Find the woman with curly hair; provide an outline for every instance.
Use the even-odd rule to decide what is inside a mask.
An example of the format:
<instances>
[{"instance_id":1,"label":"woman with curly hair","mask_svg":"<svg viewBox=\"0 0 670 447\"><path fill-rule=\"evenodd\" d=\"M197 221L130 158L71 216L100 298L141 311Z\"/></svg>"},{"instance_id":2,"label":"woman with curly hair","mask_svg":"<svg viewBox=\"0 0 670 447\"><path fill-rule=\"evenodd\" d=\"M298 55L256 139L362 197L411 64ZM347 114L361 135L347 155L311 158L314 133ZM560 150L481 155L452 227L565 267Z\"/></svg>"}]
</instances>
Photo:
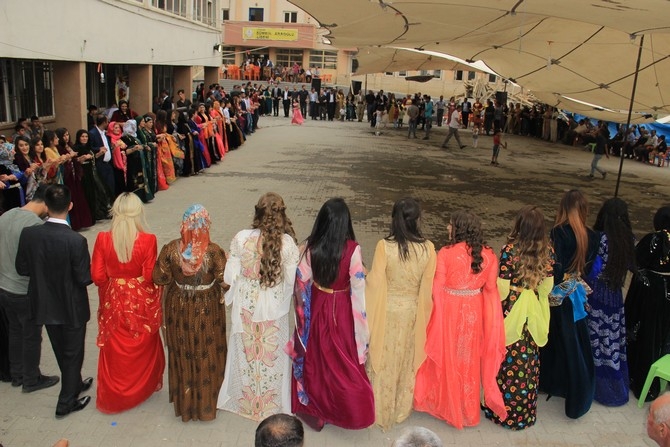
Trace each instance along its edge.
<instances>
[{"instance_id":1,"label":"woman with curly hair","mask_svg":"<svg viewBox=\"0 0 670 447\"><path fill-rule=\"evenodd\" d=\"M227 305L232 305L231 319L232 323L224 382L219 393L217 408L227 410L258 422L275 413L290 413L290 358L282 351L289 339L289 313L299 255L291 220L287 216L284 201L278 194L270 192L262 195L255 207L255 214L251 228L240 231L233 239L224 275L224 281L231 286L225 297Z\"/></svg>"},{"instance_id":2,"label":"woman with curly hair","mask_svg":"<svg viewBox=\"0 0 670 447\"><path fill-rule=\"evenodd\" d=\"M503 247L500 257L500 269L497 282L504 316L506 355L497 377L497 382L504 399L507 415L507 419L501 419L485 407L485 416L496 423L513 430L520 430L534 425L536 420L537 398L540 366L539 357L539 347L547 343L549 328L549 317L550 313L548 295L553 286L553 250L547 236L544 215L536 206L526 206L519 211L508 239L508 243Z\"/></svg>"},{"instance_id":3,"label":"woman with curly hair","mask_svg":"<svg viewBox=\"0 0 670 447\"><path fill-rule=\"evenodd\" d=\"M565 397L565 413L567 417L575 419L581 417L589 411L594 395L594 363L587 321L587 295L592 291L583 279L590 270L597 253L598 241L597 233L586 226L588 203L584 195L578 190L570 190L563 195L557 214L555 224L550 233L555 252L554 275L554 288L550 294L550 323L548 343L540 349L541 362L540 389L551 396Z\"/></svg>"},{"instance_id":4,"label":"woman with curly hair","mask_svg":"<svg viewBox=\"0 0 670 447\"><path fill-rule=\"evenodd\" d=\"M628 368L626 352L626 334L622 288L628 271L635 270L635 239L630 222L627 203L617 197L604 202L598 214L593 230L601 232L597 256L587 280L593 291L589 299L591 307L588 318L595 369L595 392L594 399L601 404L609 406L621 406L629 401Z\"/></svg>"},{"instance_id":5,"label":"woman with curly hair","mask_svg":"<svg viewBox=\"0 0 670 447\"><path fill-rule=\"evenodd\" d=\"M448 229L451 243L438 252L436 270L432 288L433 307L427 328L425 350L426 358L418 370L414 396L414 408L432 415L459 429L468 426L476 426L480 420L480 388L484 391L485 404L502 420L506 419L507 413L496 379L505 354L505 335L501 305L497 287L498 261L492 249L485 245L480 219L466 210L453 213Z\"/></svg>"}]
</instances>

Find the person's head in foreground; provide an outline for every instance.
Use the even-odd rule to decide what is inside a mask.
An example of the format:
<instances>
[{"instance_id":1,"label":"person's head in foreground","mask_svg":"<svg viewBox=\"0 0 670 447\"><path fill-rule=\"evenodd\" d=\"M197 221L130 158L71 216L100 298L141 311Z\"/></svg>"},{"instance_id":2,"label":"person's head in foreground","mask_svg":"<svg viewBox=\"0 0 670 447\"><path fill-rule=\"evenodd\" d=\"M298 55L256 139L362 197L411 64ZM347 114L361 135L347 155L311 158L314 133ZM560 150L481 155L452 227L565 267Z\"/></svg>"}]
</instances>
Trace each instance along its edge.
<instances>
[{"instance_id":1,"label":"person's head in foreground","mask_svg":"<svg viewBox=\"0 0 670 447\"><path fill-rule=\"evenodd\" d=\"M304 444L304 431L302 423L297 417L286 414L277 414L268 417L262 421L256 429L255 438L255 447L302 447Z\"/></svg>"},{"instance_id":2,"label":"person's head in foreground","mask_svg":"<svg viewBox=\"0 0 670 447\"><path fill-rule=\"evenodd\" d=\"M647 420L647 433L659 446L664 447L670 446L670 392L666 392L651 403Z\"/></svg>"},{"instance_id":3,"label":"person's head in foreground","mask_svg":"<svg viewBox=\"0 0 670 447\"><path fill-rule=\"evenodd\" d=\"M392 447L442 447L443 445L439 437L432 431L423 427L410 427L403 432L400 437L397 438L392 445Z\"/></svg>"}]
</instances>

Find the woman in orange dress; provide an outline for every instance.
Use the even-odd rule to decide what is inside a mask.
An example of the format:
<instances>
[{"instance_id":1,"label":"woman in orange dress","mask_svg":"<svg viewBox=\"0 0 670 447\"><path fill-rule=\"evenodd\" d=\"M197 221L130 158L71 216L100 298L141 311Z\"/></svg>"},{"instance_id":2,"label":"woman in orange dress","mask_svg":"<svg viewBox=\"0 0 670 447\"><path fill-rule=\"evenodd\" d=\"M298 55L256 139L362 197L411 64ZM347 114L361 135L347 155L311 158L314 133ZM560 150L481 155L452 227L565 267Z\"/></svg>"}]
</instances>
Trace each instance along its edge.
<instances>
[{"instance_id":1,"label":"woman in orange dress","mask_svg":"<svg viewBox=\"0 0 670 447\"><path fill-rule=\"evenodd\" d=\"M154 126L156 134L158 153L158 160L161 164L165 178L168 184L173 183L176 179L176 177L171 148L168 140L174 137L167 131L167 112L164 110L158 110Z\"/></svg>"},{"instance_id":2,"label":"woman in orange dress","mask_svg":"<svg viewBox=\"0 0 670 447\"><path fill-rule=\"evenodd\" d=\"M223 159L224 155L229 150L227 142L226 133L224 127L225 121L222 110L221 105L219 101L214 101L212 106L208 111L213 122L214 138L221 159Z\"/></svg>"},{"instance_id":3,"label":"woman in orange dress","mask_svg":"<svg viewBox=\"0 0 670 447\"><path fill-rule=\"evenodd\" d=\"M118 197L113 205L111 231L98 233L92 256L91 277L99 289L98 332L97 344L100 349L96 406L102 413L117 413L135 407L162 388L165 359L159 331L162 319L160 291L151 278L157 255L157 245L156 236L145 232L143 205L138 196L127 191Z\"/></svg>"},{"instance_id":4,"label":"woman in orange dress","mask_svg":"<svg viewBox=\"0 0 670 447\"><path fill-rule=\"evenodd\" d=\"M432 415L459 429L468 426L477 426L480 420L480 388L484 390L485 405L504 421L507 415L501 392L497 384L497 375L506 352L503 318L497 284L499 262L491 247L485 246L479 217L465 211L458 211L453 214L448 228L451 244L439 250L433 285L433 308L427 328L425 350L426 358L417 372L414 399L414 408Z\"/></svg>"}]
</instances>

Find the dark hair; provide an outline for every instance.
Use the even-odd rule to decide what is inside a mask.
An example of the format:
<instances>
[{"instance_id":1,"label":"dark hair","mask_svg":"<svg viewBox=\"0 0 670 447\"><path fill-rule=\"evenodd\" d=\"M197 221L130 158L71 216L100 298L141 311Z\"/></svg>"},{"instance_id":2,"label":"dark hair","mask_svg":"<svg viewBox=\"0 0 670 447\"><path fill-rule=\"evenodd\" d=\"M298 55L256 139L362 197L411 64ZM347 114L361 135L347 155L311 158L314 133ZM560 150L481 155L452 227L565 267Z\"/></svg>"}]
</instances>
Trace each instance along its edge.
<instances>
[{"instance_id":1,"label":"dark hair","mask_svg":"<svg viewBox=\"0 0 670 447\"><path fill-rule=\"evenodd\" d=\"M184 93L185 93L184 89L179 89L177 92L177 94Z\"/></svg>"},{"instance_id":2,"label":"dark hair","mask_svg":"<svg viewBox=\"0 0 670 447\"><path fill-rule=\"evenodd\" d=\"M103 124L108 121L108 119L106 115L101 113L96 116L96 125L99 126Z\"/></svg>"},{"instance_id":3,"label":"dark hair","mask_svg":"<svg viewBox=\"0 0 670 447\"><path fill-rule=\"evenodd\" d=\"M355 241L355 237L349 209L345 202L342 198L332 198L325 202L318 214L311 233L306 242L306 250L310 251L313 277L316 282L322 286L329 287L336 280L343 250L347 240Z\"/></svg>"},{"instance_id":4,"label":"dark hair","mask_svg":"<svg viewBox=\"0 0 670 447\"><path fill-rule=\"evenodd\" d=\"M486 243L484 240L479 217L468 211L460 210L453 213L451 217L452 232L453 234L451 243L456 244L464 241L469 248L472 259L471 268L474 273L481 273L483 258L481 254L482 250Z\"/></svg>"},{"instance_id":5,"label":"dark hair","mask_svg":"<svg viewBox=\"0 0 670 447\"><path fill-rule=\"evenodd\" d=\"M62 214L67 212L71 201L71 196L69 188L67 186L59 184L53 184L48 187L45 193L45 203L50 213Z\"/></svg>"},{"instance_id":6,"label":"dark hair","mask_svg":"<svg viewBox=\"0 0 670 447\"><path fill-rule=\"evenodd\" d=\"M31 200L33 202L45 202L45 198L46 192L50 185L46 184L40 184L34 192L34 194Z\"/></svg>"},{"instance_id":7,"label":"dark hair","mask_svg":"<svg viewBox=\"0 0 670 447\"><path fill-rule=\"evenodd\" d=\"M35 150L35 145L36 147L37 143L42 142L42 139L39 137L33 137L30 141L30 151L29 153L31 160L34 160L38 155ZM39 159L43 162L47 162L47 157L44 151L39 155Z\"/></svg>"},{"instance_id":8,"label":"dark hair","mask_svg":"<svg viewBox=\"0 0 670 447\"><path fill-rule=\"evenodd\" d=\"M402 261L408 260L409 256L409 242L421 243L426 240L422 235L419 226L419 221L421 214L421 210L419 202L415 198L408 197L398 200L393 206L390 232L385 240L395 241L398 246L399 256Z\"/></svg>"},{"instance_id":9,"label":"dark hair","mask_svg":"<svg viewBox=\"0 0 670 447\"><path fill-rule=\"evenodd\" d=\"M295 416L280 413L268 417L261 422L258 426L255 433L255 447L302 447L304 440L304 429L301 421Z\"/></svg>"},{"instance_id":10,"label":"dark hair","mask_svg":"<svg viewBox=\"0 0 670 447\"><path fill-rule=\"evenodd\" d=\"M45 130L43 133L42 140L45 148L50 147L51 143L57 136L55 132L51 130Z\"/></svg>"},{"instance_id":11,"label":"dark hair","mask_svg":"<svg viewBox=\"0 0 670 447\"><path fill-rule=\"evenodd\" d=\"M64 139L65 134L69 133L67 129L62 127L56 129L55 132L59 140L57 147L59 148L59 152L63 153L63 152L67 153L66 147L68 147L65 142Z\"/></svg>"},{"instance_id":12,"label":"dark hair","mask_svg":"<svg viewBox=\"0 0 670 447\"><path fill-rule=\"evenodd\" d=\"M670 231L670 206L665 206L660 208L659 208L654 216L653 220L654 228L657 231L666 230Z\"/></svg>"},{"instance_id":13,"label":"dark hair","mask_svg":"<svg viewBox=\"0 0 670 447\"><path fill-rule=\"evenodd\" d=\"M597 216L594 228L595 230L604 232L607 238L607 263L602 274L603 279L611 289L622 288L629 267L635 272L635 253L634 236L629 218L627 203L619 198L611 198L604 202Z\"/></svg>"},{"instance_id":14,"label":"dark hair","mask_svg":"<svg viewBox=\"0 0 670 447\"><path fill-rule=\"evenodd\" d=\"M16 150L14 157L14 163L22 172L29 168L32 161L30 150L26 156L19 149L19 142L21 141L27 144L30 149L30 139L26 136L18 136L14 139L13 143Z\"/></svg>"}]
</instances>

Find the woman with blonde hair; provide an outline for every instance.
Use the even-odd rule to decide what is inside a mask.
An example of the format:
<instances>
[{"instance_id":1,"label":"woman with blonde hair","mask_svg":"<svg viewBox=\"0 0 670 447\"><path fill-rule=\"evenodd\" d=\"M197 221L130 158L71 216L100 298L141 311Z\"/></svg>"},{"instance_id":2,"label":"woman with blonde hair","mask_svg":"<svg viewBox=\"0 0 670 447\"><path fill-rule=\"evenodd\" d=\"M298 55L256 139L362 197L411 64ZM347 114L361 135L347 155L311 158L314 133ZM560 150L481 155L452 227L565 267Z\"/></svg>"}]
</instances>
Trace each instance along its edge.
<instances>
[{"instance_id":1,"label":"woman with blonde hair","mask_svg":"<svg viewBox=\"0 0 670 447\"><path fill-rule=\"evenodd\" d=\"M548 342L540 351L541 364L540 389L551 396L565 397L565 414L570 418L576 419L588 412L594 396L595 382L594 362L591 347L586 308L587 304L586 299L591 290L583 279L589 271L597 253L599 239L594 231L586 226L588 203L584 195L578 190L571 190L566 192L561 200L557 214L555 224L550 233L555 252L555 261L553 269L554 287L549 297L550 305L550 322Z\"/></svg>"},{"instance_id":2,"label":"woman with blonde hair","mask_svg":"<svg viewBox=\"0 0 670 447\"><path fill-rule=\"evenodd\" d=\"M424 348L426 337L426 328L432 305L432 284L435 271L436 255L433 243L422 236L420 228L421 208L417 200L411 197L398 200L393 207L390 234L377 243L372 267L366 279L366 308L370 331L368 373L375 397L376 424L387 430L411 415L416 371L425 357Z\"/></svg>"},{"instance_id":3,"label":"woman with blonde hair","mask_svg":"<svg viewBox=\"0 0 670 447\"><path fill-rule=\"evenodd\" d=\"M117 413L137 406L162 388L165 359L159 331L162 319L159 289L151 279L157 255L156 236L147 232L142 201L134 193L123 193L115 201L112 208L111 231L98 233L93 252L91 271L92 279L99 289L98 334L97 344L100 349L96 406L102 413Z\"/></svg>"},{"instance_id":4,"label":"woman with blonde hair","mask_svg":"<svg viewBox=\"0 0 670 447\"><path fill-rule=\"evenodd\" d=\"M224 282L223 276L226 263L226 254L218 245L210 241L211 220L207 211L200 203L189 207L183 215L180 232L181 237L163 246L153 272L153 279L156 284L164 286L165 337L168 350L169 400L174 403L175 416L179 416L185 422L192 420L210 421L216 418L217 397L223 380L226 360L226 322L223 292L229 287Z\"/></svg>"},{"instance_id":5,"label":"woman with blonde hair","mask_svg":"<svg viewBox=\"0 0 670 447\"><path fill-rule=\"evenodd\" d=\"M287 216L284 201L278 194L270 192L261 196L255 207L255 213L251 228L238 232L231 242L230 252L223 279L231 286L226 295L226 305L232 305L231 319L232 323L225 377L218 399L218 408L227 410L258 422L275 413L290 413L290 358L282 351L289 339L289 313L299 255L291 220Z\"/></svg>"},{"instance_id":6,"label":"woman with blonde hair","mask_svg":"<svg viewBox=\"0 0 670 447\"><path fill-rule=\"evenodd\" d=\"M453 214L448 229L451 243L438 252L436 270L432 288L433 298L433 307L427 328L425 350L426 357L417 373L414 397L414 408L432 415L459 429L468 426L478 425L480 418L480 390L483 390L485 404L504 420L507 414L501 392L497 385L496 378L505 354L505 337L500 299L497 288L498 260L492 249L485 245L480 219L468 211L458 211Z\"/></svg>"},{"instance_id":7,"label":"woman with blonde hair","mask_svg":"<svg viewBox=\"0 0 670 447\"><path fill-rule=\"evenodd\" d=\"M497 377L497 382L503 397L507 413L507 419L501 419L487 408L484 415L496 423L513 430L520 430L534 425L536 418L538 383L540 368L538 347L543 346L547 343L549 328L549 306L548 295L553 286L553 250L547 235L544 216L537 206L526 206L519 211L507 243L501 250L499 275L497 282L503 310L507 352Z\"/></svg>"}]
</instances>

